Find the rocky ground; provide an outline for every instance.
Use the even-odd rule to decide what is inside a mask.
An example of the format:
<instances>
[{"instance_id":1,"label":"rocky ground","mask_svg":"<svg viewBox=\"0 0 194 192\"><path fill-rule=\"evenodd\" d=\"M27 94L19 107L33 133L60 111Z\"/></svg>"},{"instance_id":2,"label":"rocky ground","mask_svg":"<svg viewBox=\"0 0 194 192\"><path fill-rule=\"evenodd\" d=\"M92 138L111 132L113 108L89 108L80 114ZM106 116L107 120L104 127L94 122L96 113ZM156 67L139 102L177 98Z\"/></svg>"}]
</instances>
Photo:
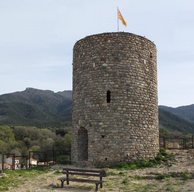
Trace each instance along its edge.
<instances>
[{"instance_id":1,"label":"rocky ground","mask_svg":"<svg viewBox=\"0 0 194 192\"><path fill-rule=\"evenodd\" d=\"M152 168L141 169L135 170L126 170L119 171L115 169L106 169L107 174L108 176L104 178L105 184L104 182L103 188L98 190L99 191L109 192L110 191L118 192L141 191L175 191L179 192L194 191L194 150L171 150L167 153L171 153L176 154L175 161L170 161L159 166ZM62 191L67 192L91 192L95 191L95 184L91 184L71 182L69 186L64 185L64 188L60 189L60 181L57 180L57 178L61 177L61 174L57 175L53 173L57 170L61 171L64 166L56 165L52 168L53 170L51 172L41 175L35 178L25 178L24 183L16 188L10 188L9 191L12 192L46 192L51 191L58 192ZM74 166L68 166L72 168Z\"/></svg>"}]
</instances>

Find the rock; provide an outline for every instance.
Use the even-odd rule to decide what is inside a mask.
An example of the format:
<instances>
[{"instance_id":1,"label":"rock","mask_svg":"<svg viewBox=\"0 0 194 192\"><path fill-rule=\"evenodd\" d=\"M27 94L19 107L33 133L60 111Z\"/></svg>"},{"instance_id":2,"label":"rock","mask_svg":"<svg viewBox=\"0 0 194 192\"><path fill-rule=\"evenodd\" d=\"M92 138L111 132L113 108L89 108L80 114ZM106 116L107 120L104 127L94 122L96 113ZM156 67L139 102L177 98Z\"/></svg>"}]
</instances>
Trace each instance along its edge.
<instances>
[{"instance_id":1,"label":"rock","mask_svg":"<svg viewBox=\"0 0 194 192\"><path fill-rule=\"evenodd\" d=\"M40 192L42 190L39 188L37 188L33 191L36 192Z\"/></svg>"},{"instance_id":2,"label":"rock","mask_svg":"<svg viewBox=\"0 0 194 192\"><path fill-rule=\"evenodd\" d=\"M7 177L8 176L4 173L0 173L0 177L4 177L3 176Z\"/></svg>"},{"instance_id":3,"label":"rock","mask_svg":"<svg viewBox=\"0 0 194 192\"><path fill-rule=\"evenodd\" d=\"M149 175L145 177L148 179L154 179L155 177L155 175Z\"/></svg>"},{"instance_id":4,"label":"rock","mask_svg":"<svg viewBox=\"0 0 194 192\"><path fill-rule=\"evenodd\" d=\"M52 187L57 187L57 184L53 183L49 185Z\"/></svg>"}]
</instances>

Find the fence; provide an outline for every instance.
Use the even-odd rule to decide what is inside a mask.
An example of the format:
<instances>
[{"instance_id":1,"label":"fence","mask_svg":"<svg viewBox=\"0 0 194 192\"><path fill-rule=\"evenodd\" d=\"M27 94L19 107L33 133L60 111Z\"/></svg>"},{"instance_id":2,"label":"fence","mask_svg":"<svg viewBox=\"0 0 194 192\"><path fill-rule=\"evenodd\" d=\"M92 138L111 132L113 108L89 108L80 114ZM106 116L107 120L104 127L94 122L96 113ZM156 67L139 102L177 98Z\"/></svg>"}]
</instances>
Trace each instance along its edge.
<instances>
[{"instance_id":1,"label":"fence","mask_svg":"<svg viewBox=\"0 0 194 192\"><path fill-rule=\"evenodd\" d=\"M193 149L194 147L194 135L190 138L171 138L163 137L159 138L159 142L160 148L169 149Z\"/></svg>"},{"instance_id":2,"label":"fence","mask_svg":"<svg viewBox=\"0 0 194 192\"><path fill-rule=\"evenodd\" d=\"M58 150L47 150L46 152L44 151L31 151L29 152L29 156L17 156L14 154L2 154L2 161L1 168L3 172L5 168L15 170L18 169L27 169L31 167L32 166L46 166L58 163L67 164L71 162L71 153L70 151ZM10 162L9 163L7 162L9 158L10 158ZM20 158L20 163L19 160L19 159L16 158ZM5 162L6 160L6 164Z\"/></svg>"},{"instance_id":3,"label":"fence","mask_svg":"<svg viewBox=\"0 0 194 192\"><path fill-rule=\"evenodd\" d=\"M40 151L30 151L29 154L29 160L32 157L37 160L38 160L37 163L32 164L31 159L28 163L30 169L31 166L47 166L53 164L59 163L63 164L67 164L71 162L71 155L70 151L58 150L47 150L46 152Z\"/></svg>"}]
</instances>

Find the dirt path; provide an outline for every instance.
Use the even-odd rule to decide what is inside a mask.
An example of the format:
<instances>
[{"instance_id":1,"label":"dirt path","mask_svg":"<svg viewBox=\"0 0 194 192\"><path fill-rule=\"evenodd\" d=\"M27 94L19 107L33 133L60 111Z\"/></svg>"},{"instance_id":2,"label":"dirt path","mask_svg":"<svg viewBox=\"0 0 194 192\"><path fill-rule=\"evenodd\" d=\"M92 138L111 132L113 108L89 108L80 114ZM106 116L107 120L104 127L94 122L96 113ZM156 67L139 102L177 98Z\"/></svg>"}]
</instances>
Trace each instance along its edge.
<instances>
[{"instance_id":1,"label":"dirt path","mask_svg":"<svg viewBox=\"0 0 194 192\"><path fill-rule=\"evenodd\" d=\"M62 170L62 167L61 167L57 165L54 167L53 168L54 170L50 172L39 176L34 178L24 178L25 182L25 183L17 188L9 188L8 192L50 192L48 191L57 192L63 191L66 192L88 192L92 190L85 189L80 189L80 187L76 188L76 185L71 186L73 185L65 186L64 184L64 188L61 189L60 186L60 181L56 180L62 175L55 175L54 172L59 169ZM68 166L71 167L73 166Z\"/></svg>"},{"instance_id":2,"label":"dirt path","mask_svg":"<svg viewBox=\"0 0 194 192\"><path fill-rule=\"evenodd\" d=\"M99 189L99 192L106 191L107 192L111 191L118 192L141 191L147 192L152 191L172 191L181 192L194 191L194 150L181 150L176 150L172 152L176 155L176 162L169 162L173 166L164 165L153 168L140 169L136 170L121 171L110 169L106 169L107 173L113 173L105 178L105 182L102 189ZM56 180L62 175L53 174L57 170L62 170L62 165L61 167L56 165L53 171L39 176L35 178L25 178L23 184L17 188L10 188L8 192L47 192L49 191L58 192L62 191L67 192L95 192L95 185L83 183L70 182L70 185L68 186L64 184L64 188L60 189L60 181ZM156 180L157 175L174 175L179 175L179 177L168 177L164 179ZM193 179L184 180L181 175L187 171ZM170 153L173 151L168 151ZM72 165L68 167L73 167Z\"/></svg>"}]
</instances>

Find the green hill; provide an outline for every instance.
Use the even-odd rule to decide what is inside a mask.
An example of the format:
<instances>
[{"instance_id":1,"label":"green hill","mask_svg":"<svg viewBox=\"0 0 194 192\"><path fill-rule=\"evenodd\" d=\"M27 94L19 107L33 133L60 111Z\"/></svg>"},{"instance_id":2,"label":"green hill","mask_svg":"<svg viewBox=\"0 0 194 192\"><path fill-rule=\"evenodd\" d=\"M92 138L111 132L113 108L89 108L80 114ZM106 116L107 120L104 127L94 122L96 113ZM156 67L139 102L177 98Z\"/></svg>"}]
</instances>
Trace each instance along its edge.
<instances>
[{"instance_id":1,"label":"green hill","mask_svg":"<svg viewBox=\"0 0 194 192\"><path fill-rule=\"evenodd\" d=\"M55 93L51 91L45 91L31 88L27 88L25 91L12 93L3 95L0 95L0 124L3 125L39 125L39 126L43 125L54 124L59 125L66 121L67 121L69 125L69 121L71 121L72 105L71 91L67 91Z\"/></svg>"},{"instance_id":2,"label":"green hill","mask_svg":"<svg viewBox=\"0 0 194 192\"><path fill-rule=\"evenodd\" d=\"M187 134L189 133L194 134L194 123L191 123L173 114L169 112L159 108L159 123L160 127L164 127L170 130L171 131L177 131Z\"/></svg>"},{"instance_id":3,"label":"green hill","mask_svg":"<svg viewBox=\"0 0 194 192\"><path fill-rule=\"evenodd\" d=\"M175 108L164 106L159 106L159 108L169 112L182 118L192 123L194 123L194 104L191 105L183 106L182 106Z\"/></svg>"},{"instance_id":4,"label":"green hill","mask_svg":"<svg viewBox=\"0 0 194 192\"><path fill-rule=\"evenodd\" d=\"M0 125L22 125L26 126L47 127L54 127L71 126L72 114L72 91L65 91L54 93L53 91L45 90L40 90L31 88L27 88L25 91L12 93L8 94L0 95ZM168 111L175 108L171 108L164 106L159 106L159 125L167 128L172 131L179 131L183 133L190 133L194 134L194 122L188 122L186 116L185 119L178 116ZM182 114L187 114L190 120L194 119L194 105L179 107L178 110L182 110Z\"/></svg>"}]
</instances>

